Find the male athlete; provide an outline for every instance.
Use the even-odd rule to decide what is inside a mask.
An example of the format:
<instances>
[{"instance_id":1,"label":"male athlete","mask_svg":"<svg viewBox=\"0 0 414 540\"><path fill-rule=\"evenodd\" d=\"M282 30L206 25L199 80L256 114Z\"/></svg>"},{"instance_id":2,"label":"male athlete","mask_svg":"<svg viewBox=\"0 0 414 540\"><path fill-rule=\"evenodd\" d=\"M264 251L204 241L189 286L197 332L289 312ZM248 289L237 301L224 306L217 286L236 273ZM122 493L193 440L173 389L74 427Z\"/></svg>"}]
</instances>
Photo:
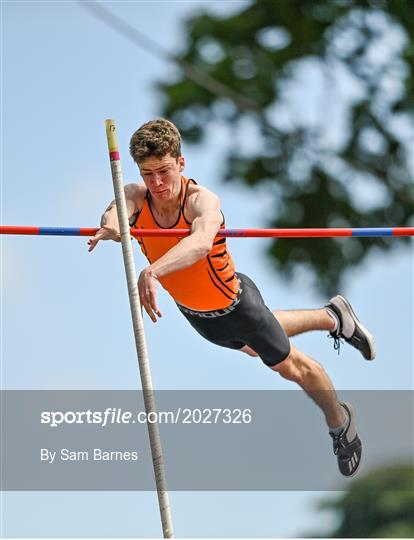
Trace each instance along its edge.
<instances>
[{"instance_id":1,"label":"male athlete","mask_svg":"<svg viewBox=\"0 0 414 540\"><path fill-rule=\"evenodd\" d=\"M334 296L322 309L298 311L270 311L265 304L259 291L251 279L236 270L225 239L216 237L218 231L225 226L218 196L182 175L185 161L181 153L181 136L175 125L161 117L143 125L131 136L130 152L139 169L143 183L125 185L125 193L130 225L141 229L191 229L191 234L184 238L137 238L143 252L150 264L139 274L138 287L141 304L154 323L162 315L157 304L157 289L158 281L169 292L183 315L204 338L218 345L238 350L261 359L271 369L290 381L296 382L316 403L324 413L341 473L349 478L357 472L362 454L362 443L356 431L355 415L351 403L339 403L332 383L321 365L294 347L288 338L304 332L318 330L330 332L337 348L341 338L360 351L366 360L373 360L375 356L374 338L360 323L348 301L341 295ZM100 230L88 241L90 252L100 240L121 240L115 202L113 201L102 216Z\"/></svg>"}]
</instances>

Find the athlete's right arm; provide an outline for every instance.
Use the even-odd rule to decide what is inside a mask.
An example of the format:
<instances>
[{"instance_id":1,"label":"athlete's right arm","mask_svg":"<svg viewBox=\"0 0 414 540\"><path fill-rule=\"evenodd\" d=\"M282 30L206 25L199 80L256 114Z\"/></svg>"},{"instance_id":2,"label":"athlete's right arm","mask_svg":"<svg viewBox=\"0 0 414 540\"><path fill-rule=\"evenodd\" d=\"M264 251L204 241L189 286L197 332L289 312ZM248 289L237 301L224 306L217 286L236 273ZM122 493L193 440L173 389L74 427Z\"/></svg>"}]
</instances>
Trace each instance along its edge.
<instances>
[{"instance_id":1,"label":"athlete's right arm","mask_svg":"<svg viewBox=\"0 0 414 540\"><path fill-rule=\"evenodd\" d=\"M87 250L90 252L94 249L100 240L113 240L119 242L121 241L116 203L115 201L112 201L107 208L101 218L100 227L95 236L88 240L89 249ZM145 196L146 189L143 184L127 184L124 188L128 217L129 219L140 210L142 206L143 196Z\"/></svg>"}]
</instances>

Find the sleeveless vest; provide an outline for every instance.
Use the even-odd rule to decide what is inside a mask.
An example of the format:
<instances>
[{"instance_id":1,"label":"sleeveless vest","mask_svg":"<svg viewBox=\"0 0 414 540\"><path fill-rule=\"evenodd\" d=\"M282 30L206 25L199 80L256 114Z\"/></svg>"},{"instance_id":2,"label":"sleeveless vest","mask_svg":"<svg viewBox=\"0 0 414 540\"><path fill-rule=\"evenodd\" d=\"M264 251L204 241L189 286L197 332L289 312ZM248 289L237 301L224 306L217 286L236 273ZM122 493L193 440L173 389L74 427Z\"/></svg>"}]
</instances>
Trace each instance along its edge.
<instances>
[{"instance_id":1,"label":"sleeveless vest","mask_svg":"<svg viewBox=\"0 0 414 540\"><path fill-rule=\"evenodd\" d=\"M209 311L226 308L236 299L239 291L239 284L235 271L233 260L226 247L226 238L216 238L209 254L189 267L171 273L158 279L161 284L178 304L196 311ZM180 210L177 221L172 227L161 227L155 219L151 209L151 199L148 189L142 208L134 225L137 229L191 229L191 223L186 220L184 213L184 207L190 183L197 184L194 180L181 176ZM141 250L151 264L157 260L178 243L183 238L175 237L150 237L137 237ZM221 228L225 228L224 217Z\"/></svg>"}]
</instances>

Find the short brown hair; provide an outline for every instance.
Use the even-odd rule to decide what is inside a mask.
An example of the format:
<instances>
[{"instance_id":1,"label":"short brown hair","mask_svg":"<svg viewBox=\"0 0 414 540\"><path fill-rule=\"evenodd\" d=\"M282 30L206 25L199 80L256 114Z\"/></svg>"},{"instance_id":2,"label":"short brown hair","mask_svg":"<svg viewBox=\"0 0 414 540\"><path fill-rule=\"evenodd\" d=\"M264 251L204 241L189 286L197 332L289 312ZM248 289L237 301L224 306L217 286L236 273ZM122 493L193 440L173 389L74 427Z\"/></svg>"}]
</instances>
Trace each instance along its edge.
<instances>
[{"instance_id":1,"label":"short brown hair","mask_svg":"<svg viewBox=\"0 0 414 540\"><path fill-rule=\"evenodd\" d=\"M142 125L132 136L130 142L130 153L135 162L138 163L151 156L162 157L169 153L176 159L181 156L181 136L176 126L171 122L163 118L157 118Z\"/></svg>"}]
</instances>

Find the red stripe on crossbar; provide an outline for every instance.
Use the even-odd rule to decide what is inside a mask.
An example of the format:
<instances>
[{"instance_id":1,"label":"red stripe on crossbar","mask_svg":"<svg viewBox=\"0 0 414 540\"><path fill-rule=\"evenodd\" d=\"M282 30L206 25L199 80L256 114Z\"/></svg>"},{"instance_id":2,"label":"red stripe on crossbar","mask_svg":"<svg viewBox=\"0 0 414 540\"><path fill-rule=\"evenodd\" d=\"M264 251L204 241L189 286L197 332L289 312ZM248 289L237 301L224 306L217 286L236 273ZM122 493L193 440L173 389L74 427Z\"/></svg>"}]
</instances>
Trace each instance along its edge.
<instances>
[{"instance_id":1,"label":"red stripe on crossbar","mask_svg":"<svg viewBox=\"0 0 414 540\"><path fill-rule=\"evenodd\" d=\"M395 236L401 236L414 235L414 227L395 227L393 228L392 229L392 235Z\"/></svg>"},{"instance_id":2,"label":"red stripe on crossbar","mask_svg":"<svg viewBox=\"0 0 414 540\"><path fill-rule=\"evenodd\" d=\"M0 234L4 234L17 235L21 234L28 235L38 235L40 227L26 226L0 226Z\"/></svg>"}]
</instances>

